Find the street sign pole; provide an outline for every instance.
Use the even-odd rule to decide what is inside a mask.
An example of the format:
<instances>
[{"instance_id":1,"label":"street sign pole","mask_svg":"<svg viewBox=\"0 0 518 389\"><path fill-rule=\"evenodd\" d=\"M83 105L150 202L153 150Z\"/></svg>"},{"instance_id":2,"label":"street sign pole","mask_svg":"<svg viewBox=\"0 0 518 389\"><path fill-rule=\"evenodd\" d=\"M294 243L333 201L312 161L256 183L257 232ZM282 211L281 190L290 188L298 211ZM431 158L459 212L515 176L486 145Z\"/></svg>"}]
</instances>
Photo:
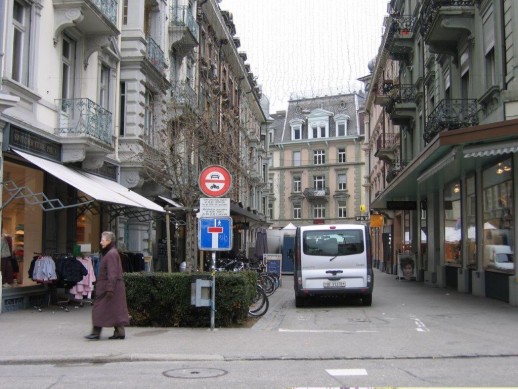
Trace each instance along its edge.
<instances>
[{"instance_id":1,"label":"street sign pole","mask_svg":"<svg viewBox=\"0 0 518 389\"><path fill-rule=\"evenodd\" d=\"M215 294L216 282L215 278L216 272L216 252L214 251L212 252L211 263L212 274L211 303L211 316L210 320L211 326L211 331L213 331L215 327Z\"/></svg>"}]
</instances>

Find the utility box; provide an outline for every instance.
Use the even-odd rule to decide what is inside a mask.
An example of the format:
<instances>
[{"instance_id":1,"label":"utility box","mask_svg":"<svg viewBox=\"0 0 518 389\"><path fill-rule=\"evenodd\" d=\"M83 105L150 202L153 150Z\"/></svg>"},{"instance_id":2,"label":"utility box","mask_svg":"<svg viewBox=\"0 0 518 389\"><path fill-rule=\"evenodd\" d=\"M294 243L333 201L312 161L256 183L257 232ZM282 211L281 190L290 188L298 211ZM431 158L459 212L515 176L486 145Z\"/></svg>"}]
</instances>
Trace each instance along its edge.
<instances>
[{"instance_id":1,"label":"utility box","mask_svg":"<svg viewBox=\"0 0 518 389\"><path fill-rule=\"evenodd\" d=\"M211 306L211 295L212 281L205 279L196 279L195 282L191 283L191 305L198 307L207 307Z\"/></svg>"}]
</instances>

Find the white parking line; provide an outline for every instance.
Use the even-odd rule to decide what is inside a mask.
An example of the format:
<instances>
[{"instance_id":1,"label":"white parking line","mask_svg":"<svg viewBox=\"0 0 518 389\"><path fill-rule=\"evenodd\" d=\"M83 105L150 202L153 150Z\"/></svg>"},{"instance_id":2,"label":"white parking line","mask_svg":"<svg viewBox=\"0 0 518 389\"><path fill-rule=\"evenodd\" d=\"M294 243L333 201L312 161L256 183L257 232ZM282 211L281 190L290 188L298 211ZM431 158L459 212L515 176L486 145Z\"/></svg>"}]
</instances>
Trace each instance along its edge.
<instances>
[{"instance_id":1,"label":"white parking line","mask_svg":"<svg viewBox=\"0 0 518 389\"><path fill-rule=\"evenodd\" d=\"M419 319L414 317L413 319L416 326L416 331L421 332L428 332L430 331L423 322Z\"/></svg>"},{"instance_id":2,"label":"white parking line","mask_svg":"<svg viewBox=\"0 0 518 389\"><path fill-rule=\"evenodd\" d=\"M285 329L279 328L278 332L297 333L352 333L375 333L378 331L370 330L360 330L356 331L340 330L297 330Z\"/></svg>"},{"instance_id":3,"label":"white parking line","mask_svg":"<svg viewBox=\"0 0 518 389\"><path fill-rule=\"evenodd\" d=\"M332 376L365 376L368 374L367 373L366 369L326 369L326 372Z\"/></svg>"}]
</instances>

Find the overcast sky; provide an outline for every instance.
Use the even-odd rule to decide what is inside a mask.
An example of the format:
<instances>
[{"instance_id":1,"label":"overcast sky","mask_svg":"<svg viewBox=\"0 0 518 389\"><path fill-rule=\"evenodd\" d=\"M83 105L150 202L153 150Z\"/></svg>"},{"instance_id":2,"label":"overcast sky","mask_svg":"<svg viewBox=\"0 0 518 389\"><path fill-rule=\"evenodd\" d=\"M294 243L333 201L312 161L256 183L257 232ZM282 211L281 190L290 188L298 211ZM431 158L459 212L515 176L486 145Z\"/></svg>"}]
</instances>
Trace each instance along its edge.
<instances>
[{"instance_id":1,"label":"overcast sky","mask_svg":"<svg viewBox=\"0 0 518 389\"><path fill-rule=\"evenodd\" d=\"M362 84L356 80L368 74L368 62L376 56L381 41L383 20L387 7L387 0L221 0L220 9L231 11L241 45L237 50L246 52L251 69L263 91L270 101L270 114L287 108L289 97L311 97L350 92L362 88Z\"/></svg>"}]
</instances>

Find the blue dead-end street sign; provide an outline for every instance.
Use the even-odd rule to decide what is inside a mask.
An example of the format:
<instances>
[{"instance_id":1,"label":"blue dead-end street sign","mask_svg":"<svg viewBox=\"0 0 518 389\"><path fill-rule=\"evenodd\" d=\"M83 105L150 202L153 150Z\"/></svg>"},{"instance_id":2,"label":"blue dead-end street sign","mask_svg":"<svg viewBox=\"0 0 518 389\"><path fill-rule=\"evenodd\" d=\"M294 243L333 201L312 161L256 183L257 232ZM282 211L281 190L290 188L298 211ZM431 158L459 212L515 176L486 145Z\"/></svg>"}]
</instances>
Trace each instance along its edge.
<instances>
[{"instance_id":1,"label":"blue dead-end street sign","mask_svg":"<svg viewBox=\"0 0 518 389\"><path fill-rule=\"evenodd\" d=\"M228 217L223 217L219 218L200 218L199 223L198 246L200 250L207 251L230 251L232 247L232 218Z\"/></svg>"}]
</instances>

